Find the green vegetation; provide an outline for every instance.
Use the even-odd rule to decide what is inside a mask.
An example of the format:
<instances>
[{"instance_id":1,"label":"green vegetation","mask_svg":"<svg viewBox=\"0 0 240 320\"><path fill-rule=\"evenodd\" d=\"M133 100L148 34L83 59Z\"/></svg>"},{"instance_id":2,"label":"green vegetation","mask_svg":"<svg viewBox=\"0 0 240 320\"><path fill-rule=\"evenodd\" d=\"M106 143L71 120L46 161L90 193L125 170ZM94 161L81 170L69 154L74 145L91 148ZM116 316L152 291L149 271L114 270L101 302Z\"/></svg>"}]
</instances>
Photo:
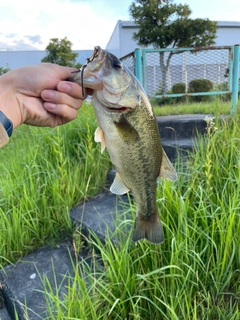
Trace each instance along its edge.
<instances>
[{"instance_id":1,"label":"green vegetation","mask_svg":"<svg viewBox=\"0 0 240 320\"><path fill-rule=\"evenodd\" d=\"M172 90L171 90L173 94L186 93L186 87L185 83L179 82L181 83L177 83L172 86ZM178 97L174 98L174 102L177 103L186 103L187 99L185 96L181 96L183 97Z\"/></svg>"},{"instance_id":2,"label":"green vegetation","mask_svg":"<svg viewBox=\"0 0 240 320\"><path fill-rule=\"evenodd\" d=\"M143 241L136 244L132 243L130 234L124 230L129 223L133 229L135 209L134 204L127 208L132 214L132 220L120 223L122 216L117 223L118 227L119 242L117 246L107 240L104 246L95 235L88 242L88 249L91 250L92 268L86 263L82 268L76 267L74 278L69 278L68 294L60 298L44 277L43 281L49 316L51 320L125 319L190 320L239 320L240 298L240 252L239 248L240 236L240 117L237 115L229 120L214 123L210 120L208 124L208 135L198 138L199 146L188 158L184 164L180 158L176 164L179 178L175 184L164 180L160 181L157 198L158 205L165 232L165 242L161 245L153 245ZM0 217L0 264L4 265L44 244L61 239L72 234L76 249L82 246L78 231L73 232L69 218L69 208L84 199L100 191L105 181L107 171L110 166L107 154L100 155L100 148L93 142L93 134L96 127L95 117L90 107L86 106L81 109L79 118L65 126L53 130L25 127L18 128L8 145L0 150Z\"/></svg>"},{"instance_id":3,"label":"green vegetation","mask_svg":"<svg viewBox=\"0 0 240 320\"><path fill-rule=\"evenodd\" d=\"M206 138L199 138L199 146L194 155L190 155L184 170L180 158L178 165L179 179L176 184L166 181L161 181L158 191L158 204L165 231L166 242L161 245L152 245L144 241L136 244L131 243L131 234L124 232L125 224L131 223L133 227L133 221L126 221L117 227L120 235L119 245L113 245L108 239L104 246L96 237L89 241L89 247L92 248L93 270L86 264L82 271L77 267L75 275L71 282L68 293L63 301L58 300L58 294L54 294L46 281L46 298L48 302L49 319L121 319L198 320L202 319L211 320L219 319L230 320L239 320L240 297L240 252L239 248L240 234L240 121L239 117L232 120L215 124L210 120L208 124L208 134ZM130 207L133 216L136 208ZM104 268L98 262L101 257ZM84 279L88 281L87 286Z\"/></svg>"},{"instance_id":4,"label":"green vegetation","mask_svg":"<svg viewBox=\"0 0 240 320\"><path fill-rule=\"evenodd\" d=\"M172 86L172 93L174 94L185 93L186 91L186 87L185 83L179 82L181 83L177 83Z\"/></svg>"},{"instance_id":5,"label":"green vegetation","mask_svg":"<svg viewBox=\"0 0 240 320\"><path fill-rule=\"evenodd\" d=\"M0 76L10 71L11 70L8 65L7 63L5 67L0 67Z\"/></svg>"},{"instance_id":6,"label":"green vegetation","mask_svg":"<svg viewBox=\"0 0 240 320\"><path fill-rule=\"evenodd\" d=\"M215 44L216 33L217 29L217 23L208 19L192 19L191 16L192 11L187 4L176 4L169 0L134 0L129 8L131 18L138 26L138 31L133 33L133 39L137 41L137 44L143 47L151 46L156 49L170 48L180 48L209 46ZM171 51L166 57L164 52L160 52L159 57L160 67L162 75L162 93L164 96L167 92L168 72L172 56L177 53L175 51Z\"/></svg>"},{"instance_id":7,"label":"green vegetation","mask_svg":"<svg viewBox=\"0 0 240 320\"><path fill-rule=\"evenodd\" d=\"M211 114L215 115L224 114L229 114L230 112L230 103L228 102L217 101L213 102L196 103L182 104L184 103L171 104L167 104L160 107L159 108L159 103L158 99L152 99L152 107L153 105L155 115L158 116L176 115L183 114L198 114L196 113L202 114ZM174 99L172 98L165 98L168 99Z\"/></svg>"},{"instance_id":8,"label":"green vegetation","mask_svg":"<svg viewBox=\"0 0 240 320\"><path fill-rule=\"evenodd\" d=\"M188 92L191 93L204 92L208 92L212 90L214 86L212 82L210 80L206 79L195 79L191 81L190 80L189 85ZM193 101L198 102L208 101L211 100L211 96L195 96L191 97L192 102Z\"/></svg>"},{"instance_id":9,"label":"green vegetation","mask_svg":"<svg viewBox=\"0 0 240 320\"><path fill-rule=\"evenodd\" d=\"M47 56L42 59L41 62L46 62L53 63L64 66L76 67L76 68L80 69L81 65L81 64L76 62L76 59L78 55L78 53L76 53L72 52L72 44L66 37L62 39L54 38L52 38L46 48L47 54Z\"/></svg>"},{"instance_id":10,"label":"green vegetation","mask_svg":"<svg viewBox=\"0 0 240 320\"><path fill-rule=\"evenodd\" d=\"M46 243L50 243L71 235L72 228L69 216L69 209L81 201L99 192L104 184L110 165L107 154L100 155L100 149L94 141L94 132L97 125L92 107L86 105L79 110L81 114L77 119L66 125L52 129L23 126L16 129L8 145L0 150L0 267L14 261Z\"/></svg>"},{"instance_id":11,"label":"green vegetation","mask_svg":"<svg viewBox=\"0 0 240 320\"><path fill-rule=\"evenodd\" d=\"M212 90L213 88L213 84L210 80L206 79L195 79L189 82L189 92L191 93L204 92L208 92Z\"/></svg>"}]
</instances>

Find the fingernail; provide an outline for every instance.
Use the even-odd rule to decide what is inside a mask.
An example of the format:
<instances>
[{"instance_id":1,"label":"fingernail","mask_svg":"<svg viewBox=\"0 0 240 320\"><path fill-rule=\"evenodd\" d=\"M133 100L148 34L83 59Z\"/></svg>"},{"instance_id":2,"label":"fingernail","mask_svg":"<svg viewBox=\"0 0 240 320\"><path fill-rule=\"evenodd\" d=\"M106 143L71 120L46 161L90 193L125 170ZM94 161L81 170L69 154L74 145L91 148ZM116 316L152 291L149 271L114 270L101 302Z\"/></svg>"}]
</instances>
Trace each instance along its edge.
<instances>
[{"instance_id":1,"label":"fingernail","mask_svg":"<svg viewBox=\"0 0 240 320\"><path fill-rule=\"evenodd\" d=\"M45 90L47 91L43 91L42 96L44 99L52 99L54 96L54 91L53 91Z\"/></svg>"},{"instance_id":2,"label":"fingernail","mask_svg":"<svg viewBox=\"0 0 240 320\"><path fill-rule=\"evenodd\" d=\"M61 84L61 90L65 92L65 93L70 92L71 88L71 86L67 83L65 82Z\"/></svg>"},{"instance_id":3,"label":"fingernail","mask_svg":"<svg viewBox=\"0 0 240 320\"><path fill-rule=\"evenodd\" d=\"M56 104L49 103L45 103L44 105L46 109L51 111L52 110L56 108Z\"/></svg>"}]
</instances>

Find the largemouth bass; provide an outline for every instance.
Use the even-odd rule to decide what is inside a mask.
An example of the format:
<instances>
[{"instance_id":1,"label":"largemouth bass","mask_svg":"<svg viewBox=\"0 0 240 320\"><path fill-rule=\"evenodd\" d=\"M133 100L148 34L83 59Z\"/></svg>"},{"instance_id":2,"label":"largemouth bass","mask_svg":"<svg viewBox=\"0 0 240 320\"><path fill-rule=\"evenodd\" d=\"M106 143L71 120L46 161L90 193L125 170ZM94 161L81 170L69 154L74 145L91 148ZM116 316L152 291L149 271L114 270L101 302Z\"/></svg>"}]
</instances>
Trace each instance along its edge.
<instances>
[{"instance_id":1,"label":"largemouth bass","mask_svg":"<svg viewBox=\"0 0 240 320\"><path fill-rule=\"evenodd\" d=\"M97 120L99 126L95 133L95 141L100 142L102 153L106 147L117 172L110 191L116 194L121 195L131 191L136 202L136 218L133 236L133 241L137 241L145 238L150 242L155 244L162 243L164 239L163 231L156 203L157 178L162 177L174 181L177 179L177 175L171 163L167 157L162 147L156 119L147 96L143 88L137 79L114 55L103 50L99 47L95 47L93 54L82 68L80 73L76 74L71 80L80 84L84 87L93 89L92 102L95 112Z\"/></svg>"}]
</instances>

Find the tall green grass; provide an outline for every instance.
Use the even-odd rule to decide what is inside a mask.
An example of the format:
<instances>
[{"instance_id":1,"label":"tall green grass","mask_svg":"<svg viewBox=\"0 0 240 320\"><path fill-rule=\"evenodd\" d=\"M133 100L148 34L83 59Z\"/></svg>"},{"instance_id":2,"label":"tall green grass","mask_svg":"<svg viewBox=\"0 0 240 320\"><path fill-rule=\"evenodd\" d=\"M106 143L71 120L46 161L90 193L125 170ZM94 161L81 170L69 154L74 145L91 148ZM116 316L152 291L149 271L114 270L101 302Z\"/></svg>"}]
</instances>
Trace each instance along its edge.
<instances>
[{"instance_id":1,"label":"tall green grass","mask_svg":"<svg viewBox=\"0 0 240 320\"><path fill-rule=\"evenodd\" d=\"M92 264L83 263L83 267L75 266L75 275L69 279L68 293L63 298L58 296L58 291L52 289L47 279L43 279L44 290L50 320L128 319L225 320L239 320L240 297L240 116L214 124L209 123L207 136L198 138L199 146L193 154L189 154L187 162L183 162L180 158L176 164L179 178L175 184L164 180L159 183L157 201L165 232L165 243L157 246L143 241L134 245L131 240L131 233L126 232L125 225L130 223L133 229L135 209L135 205L129 205L133 220L122 222L122 215L117 221L119 240L118 246L107 239L103 245L94 234L88 242L88 246L91 253ZM57 241L73 233L69 217L69 209L74 205L100 191L105 182L107 170L111 167L107 153L101 154L93 139L96 122L91 107L85 106L80 111L78 119L62 127L51 129L32 128L23 126L16 130L8 145L0 150L0 266L4 266L46 243ZM74 247L81 250L81 241L74 231Z\"/></svg>"},{"instance_id":2,"label":"tall green grass","mask_svg":"<svg viewBox=\"0 0 240 320\"><path fill-rule=\"evenodd\" d=\"M197 139L200 145L194 154L190 154L185 165L180 158L177 164L180 179L175 184L163 180L158 187L158 205L165 232L165 242L161 245L154 245L144 241L133 245L130 233L124 233L124 222L117 227L120 235L119 245L115 245L108 239L104 245L94 235L88 244L92 251L92 266L84 264L83 269L76 267L75 277L71 278L68 293L61 301L45 283L45 291L49 315L49 319L115 319L119 319L210 320L240 320L240 313L240 213L240 117L234 118L214 124L210 122L207 137ZM134 214L135 209L132 205L129 210ZM100 258L104 267L99 262Z\"/></svg>"},{"instance_id":3,"label":"tall green grass","mask_svg":"<svg viewBox=\"0 0 240 320\"><path fill-rule=\"evenodd\" d=\"M7 146L0 150L0 266L3 266L30 252L46 243L59 240L72 233L72 228L69 216L69 211L71 207L100 191L105 182L110 163L107 154L100 155L100 149L93 140L94 132L97 126L92 107L86 104L80 111L77 119L66 125L52 129L23 126L16 129Z\"/></svg>"},{"instance_id":4,"label":"tall green grass","mask_svg":"<svg viewBox=\"0 0 240 320\"><path fill-rule=\"evenodd\" d=\"M154 109L154 113L158 116L176 115L185 114L211 114L215 115L224 114L229 114L230 112L230 104L229 102L225 102L218 100L212 102L190 103L188 104L178 103L174 105L168 105L158 106L158 104L154 103L152 104Z\"/></svg>"}]
</instances>

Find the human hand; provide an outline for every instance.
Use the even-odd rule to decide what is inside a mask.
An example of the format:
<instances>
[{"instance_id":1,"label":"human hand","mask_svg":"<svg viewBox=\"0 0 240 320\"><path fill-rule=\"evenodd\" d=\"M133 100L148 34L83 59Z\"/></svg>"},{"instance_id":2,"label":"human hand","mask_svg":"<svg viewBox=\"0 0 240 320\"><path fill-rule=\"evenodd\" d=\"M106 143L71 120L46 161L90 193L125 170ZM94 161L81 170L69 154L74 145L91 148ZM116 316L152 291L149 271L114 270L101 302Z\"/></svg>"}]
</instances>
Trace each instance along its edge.
<instances>
[{"instance_id":1,"label":"human hand","mask_svg":"<svg viewBox=\"0 0 240 320\"><path fill-rule=\"evenodd\" d=\"M85 97L83 97L81 87L76 83L64 81L72 76L72 72L76 71L76 68L64 67L54 64L42 63L38 65L23 67L9 72L0 77L0 107L6 116L12 120L14 128L23 123L38 126L47 126L54 127L58 125L64 124L76 118L77 114L77 110L81 107L83 98L86 98L88 92L85 93Z\"/></svg>"}]
</instances>

